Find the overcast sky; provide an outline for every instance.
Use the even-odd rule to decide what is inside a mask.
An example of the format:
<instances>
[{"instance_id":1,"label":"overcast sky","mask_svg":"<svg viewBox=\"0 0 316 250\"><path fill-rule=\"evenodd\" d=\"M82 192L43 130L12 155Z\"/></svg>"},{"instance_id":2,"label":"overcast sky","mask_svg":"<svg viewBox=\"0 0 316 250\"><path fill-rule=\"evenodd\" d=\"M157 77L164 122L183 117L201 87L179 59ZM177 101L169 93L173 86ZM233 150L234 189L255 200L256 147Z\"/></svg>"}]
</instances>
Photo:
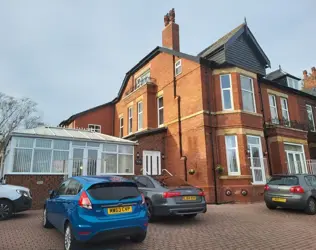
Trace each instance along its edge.
<instances>
[{"instance_id":1,"label":"overcast sky","mask_svg":"<svg viewBox=\"0 0 316 250\"><path fill-rule=\"evenodd\" d=\"M176 10L176 21L180 26L180 51L195 55L225 34L243 22L245 16L250 29L269 58L274 70L280 63L284 70L301 77L304 69L310 70L311 66L316 66L316 1L312 0L296 1L298 0L226 1L201 0L189 1L107 0L57 0L53 1L37 0L0 0L0 91L10 95L30 97L38 103L46 124L55 125L73 114L110 101L116 96L125 75L131 68L156 46L161 45L161 32L164 26L163 17L172 7Z\"/></svg>"}]
</instances>

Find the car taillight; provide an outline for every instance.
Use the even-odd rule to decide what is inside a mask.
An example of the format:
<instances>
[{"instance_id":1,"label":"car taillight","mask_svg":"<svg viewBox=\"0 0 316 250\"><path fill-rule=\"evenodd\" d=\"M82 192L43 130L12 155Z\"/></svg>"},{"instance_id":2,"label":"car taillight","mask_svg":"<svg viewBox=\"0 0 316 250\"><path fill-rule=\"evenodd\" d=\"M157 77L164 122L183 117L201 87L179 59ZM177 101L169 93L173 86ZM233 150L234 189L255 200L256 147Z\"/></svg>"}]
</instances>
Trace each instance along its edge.
<instances>
[{"instance_id":1,"label":"car taillight","mask_svg":"<svg viewBox=\"0 0 316 250\"><path fill-rule=\"evenodd\" d=\"M92 209L92 205L90 200L87 195L85 191L84 190L81 194L80 198L79 199L79 206L87 209Z\"/></svg>"},{"instance_id":2,"label":"car taillight","mask_svg":"<svg viewBox=\"0 0 316 250\"><path fill-rule=\"evenodd\" d=\"M170 198L179 196L182 194L179 192L164 192L163 195L164 198Z\"/></svg>"},{"instance_id":3,"label":"car taillight","mask_svg":"<svg viewBox=\"0 0 316 250\"><path fill-rule=\"evenodd\" d=\"M140 204L144 205L145 203L145 198L144 194L141 194L142 199L142 203Z\"/></svg>"},{"instance_id":4,"label":"car taillight","mask_svg":"<svg viewBox=\"0 0 316 250\"><path fill-rule=\"evenodd\" d=\"M270 188L268 184L267 183L264 187L264 191L266 191L270 190Z\"/></svg>"},{"instance_id":5,"label":"car taillight","mask_svg":"<svg viewBox=\"0 0 316 250\"><path fill-rule=\"evenodd\" d=\"M300 186L294 186L290 188L290 192L293 193L304 193L305 192L303 188Z\"/></svg>"},{"instance_id":6,"label":"car taillight","mask_svg":"<svg viewBox=\"0 0 316 250\"><path fill-rule=\"evenodd\" d=\"M201 196L205 196L205 195L204 191L200 191L198 195Z\"/></svg>"}]
</instances>

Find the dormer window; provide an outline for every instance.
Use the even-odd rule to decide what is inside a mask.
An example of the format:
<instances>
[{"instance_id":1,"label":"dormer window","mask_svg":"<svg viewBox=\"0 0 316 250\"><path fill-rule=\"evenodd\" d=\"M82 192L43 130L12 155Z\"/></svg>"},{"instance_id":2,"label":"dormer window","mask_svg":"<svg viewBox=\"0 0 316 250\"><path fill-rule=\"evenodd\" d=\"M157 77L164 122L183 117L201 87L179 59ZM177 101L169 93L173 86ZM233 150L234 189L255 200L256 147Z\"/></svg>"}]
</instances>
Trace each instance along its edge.
<instances>
[{"instance_id":1,"label":"dormer window","mask_svg":"<svg viewBox=\"0 0 316 250\"><path fill-rule=\"evenodd\" d=\"M301 90L302 87L300 81L296 79L289 77L287 77L287 83L288 87L295 88L293 89Z\"/></svg>"},{"instance_id":2,"label":"dormer window","mask_svg":"<svg viewBox=\"0 0 316 250\"><path fill-rule=\"evenodd\" d=\"M137 78L136 77L135 83L135 87L136 89L144 85L148 82L149 82L150 78L150 70L147 70L147 71L142 74L142 75Z\"/></svg>"}]
</instances>

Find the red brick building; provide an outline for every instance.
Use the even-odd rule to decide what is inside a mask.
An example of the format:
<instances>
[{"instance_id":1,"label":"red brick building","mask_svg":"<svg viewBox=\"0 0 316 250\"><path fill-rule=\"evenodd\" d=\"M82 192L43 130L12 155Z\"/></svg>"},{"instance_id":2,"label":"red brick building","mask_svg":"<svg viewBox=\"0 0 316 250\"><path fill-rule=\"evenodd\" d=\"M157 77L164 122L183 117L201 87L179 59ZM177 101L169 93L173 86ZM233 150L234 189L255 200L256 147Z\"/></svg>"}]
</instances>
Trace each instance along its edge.
<instances>
[{"instance_id":1,"label":"red brick building","mask_svg":"<svg viewBox=\"0 0 316 250\"><path fill-rule=\"evenodd\" d=\"M309 91L300 91L299 79L279 69L267 75L266 68L270 67L270 62L246 23L240 25L197 55L190 55L180 52L179 26L175 22L172 10L165 17L165 26L162 32L162 47L157 47L147 55L127 73L116 98L108 103L74 115L59 124L65 127L81 127L88 128L112 135L138 141L139 145L135 149L135 174L159 174L165 169L171 173L182 177L192 184L204 188L209 202L213 203L251 201L260 200L266 179L271 174L291 172L307 172L311 166L311 156L316 157L316 143L314 117L314 111L316 104L316 97Z\"/></svg>"}]
</instances>

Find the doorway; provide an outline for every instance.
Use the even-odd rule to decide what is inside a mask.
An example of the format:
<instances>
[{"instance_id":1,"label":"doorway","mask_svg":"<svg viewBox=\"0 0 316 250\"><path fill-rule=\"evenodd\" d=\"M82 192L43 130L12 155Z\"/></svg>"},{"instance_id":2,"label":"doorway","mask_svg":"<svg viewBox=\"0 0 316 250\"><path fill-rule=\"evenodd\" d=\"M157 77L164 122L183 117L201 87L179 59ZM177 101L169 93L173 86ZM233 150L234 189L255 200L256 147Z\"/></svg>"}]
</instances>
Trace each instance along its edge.
<instances>
[{"instance_id":1,"label":"doorway","mask_svg":"<svg viewBox=\"0 0 316 250\"><path fill-rule=\"evenodd\" d=\"M161 152L159 151L143 151L143 175L161 175Z\"/></svg>"}]
</instances>

